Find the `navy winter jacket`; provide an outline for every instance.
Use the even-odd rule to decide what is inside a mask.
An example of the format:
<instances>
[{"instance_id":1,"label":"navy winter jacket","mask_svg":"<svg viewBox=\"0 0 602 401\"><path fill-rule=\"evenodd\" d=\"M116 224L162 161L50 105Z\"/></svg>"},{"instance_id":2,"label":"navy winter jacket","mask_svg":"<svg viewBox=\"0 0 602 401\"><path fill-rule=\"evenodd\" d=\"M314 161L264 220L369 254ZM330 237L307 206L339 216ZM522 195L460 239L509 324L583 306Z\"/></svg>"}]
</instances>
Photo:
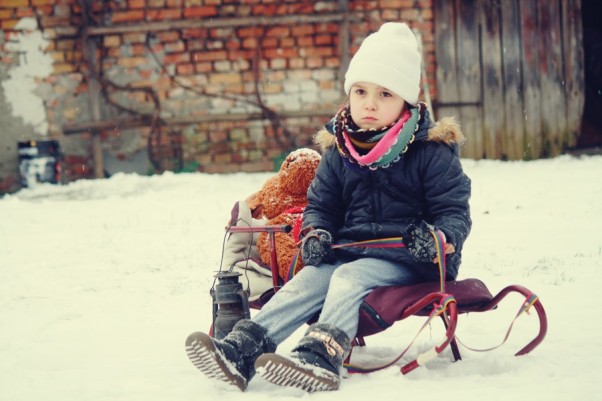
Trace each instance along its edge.
<instances>
[{"instance_id":1,"label":"navy winter jacket","mask_svg":"<svg viewBox=\"0 0 602 401\"><path fill-rule=\"evenodd\" d=\"M370 169L350 166L337 151L334 136L325 130L317 134L316 142L322 146L323 155L315 176L308 191L308 204L304 213L303 228L320 228L329 231L333 236L335 243L341 243L400 236L410 224L418 224L423 219L445 233L447 243L454 244L455 252L447 255L447 280L456 279L460 265L462 248L471 228L469 201L471 190L470 179L463 173L458 154L458 143L464 139L456 122L450 118L443 119L429 129L430 122L426 111L414 140L400 159L387 168ZM439 280L438 264L416 262L405 248L382 248L348 247L335 250L337 256L343 259L365 257L381 258L411 266L426 280Z\"/></svg>"}]
</instances>

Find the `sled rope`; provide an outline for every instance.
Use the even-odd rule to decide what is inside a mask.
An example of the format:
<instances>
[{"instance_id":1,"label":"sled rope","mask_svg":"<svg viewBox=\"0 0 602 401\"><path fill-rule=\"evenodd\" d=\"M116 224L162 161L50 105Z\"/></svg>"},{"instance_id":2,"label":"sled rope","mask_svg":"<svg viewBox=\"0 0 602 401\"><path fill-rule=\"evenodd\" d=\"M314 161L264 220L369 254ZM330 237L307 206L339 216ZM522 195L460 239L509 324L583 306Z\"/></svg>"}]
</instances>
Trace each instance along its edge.
<instances>
[{"instance_id":1,"label":"sled rope","mask_svg":"<svg viewBox=\"0 0 602 401\"><path fill-rule=\"evenodd\" d=\"M388 238L385 238L368 240L352 242L343 244L336 244L332 245L332 249L336 249L350 247L355 247L378 248L401 248L405 247L403 242L402 237L392 237Z\"/></svg>"},{"instance_id":2,"label":"sled rope","mask_svg":"<svg viewBox=\"0 0 602 401\"><path fill-rule=\"evenodd\" d=\"M349 373L362 373L360 374L370 373L387 368L395 364L404 356L427 326L429 326L432 320L436 317L444 314L450 304L456 302L455 298L448 294L442 294L439 305L435 303L433 309L424 323L420 328L414 337L405 349L396 357L391 361L385 364L373 367L366 367L349 363L344 363L343 366L347 369ZM435 355L441 351L441 350L434 349ZM431 352L427 352L427 354L432 354L432 350Z\"/></svg>"},{"instance_id":3,"label":"sled rope","mask_svg":"<svg viewBox=\"0 0 602 401\"><path fill-rule=\"evenodd\" d=\"M337 249L341 248L354 247L379 248L401 248L405 247L402 237L392 237L388 238L376 239L340 244L333 244L331 249ZM292 260L288 271L287 280L288 281L300 271L299 261L301 253L299 249L295 254Z\"/></svg>"},{"instance_id":4,"label":"sled rope","mask_svg":"<svg viewBox=\"0 0 602 401\"><path fill-rule=\"evenodd\" d=\"M517 319L524 313L528 314L530 309L535 303L539 301L539 297L535 294L531 293L525 300L519 309L516 315L511 322L505 334L501 343L497 345L488 348L482 349L473 348L468 346L460 340L457 336L455 337L458 343L468 350L476 352L486 352L494 350L500 347L506 343L513 328L513 326Z\"/></svg>"},{"instance_id":5,"label":"sled rope","mask_svg":"<svg viewBox=\"0 0 602 401\"><path fill-rule=\"evenodd\" d=\"M398 237L392 237L375 239L339 244L333 244L331 249L338 249L352 247L379 248L404 248L403 238L400 236ZM439 268L440 286L440 291L445 293L446 261L444 247L445 242L441 233L437 231L430 231L434 239L437 253L436 262ZM295 253L288 270L287 281L288 281L299 272L300 268L299 264L300 250Z\"/></svg>"},{"instance_id":6,"label":"sled rope","mask_svg":"<svg viewBox=\"0 0 602 401\"><path fill-rule=\"evenodd\" d=\"M446 266L446 261L444 247L445 242L442 234L438 231L431 231L431 235L434 237L437 253L437 262L439 269L440 287L440 291L445 294L445 288Z\"/></svg>"}]
</instances>

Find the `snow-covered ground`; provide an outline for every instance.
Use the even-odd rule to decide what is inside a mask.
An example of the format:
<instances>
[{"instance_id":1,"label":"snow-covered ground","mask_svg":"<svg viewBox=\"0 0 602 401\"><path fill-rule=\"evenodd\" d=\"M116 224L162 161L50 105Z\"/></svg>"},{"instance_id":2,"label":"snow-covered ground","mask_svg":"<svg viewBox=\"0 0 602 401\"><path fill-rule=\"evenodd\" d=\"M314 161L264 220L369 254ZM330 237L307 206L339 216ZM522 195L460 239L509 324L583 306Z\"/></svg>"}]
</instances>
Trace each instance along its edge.
<instances>
[{"instance_id":1,"label":"snow-covered ground","mask_svg":"<svg viewBox=\"0 0 602 401\"><path fill-rule=\"evenodd\" d=\"M485 354L463 349L463 361L451 364L449 352L404 377L395 367L374 374L346 376L339 392L308 395L298 390L280 388L256 378L245 393L215 385L196 371L184 354L184 340L191 331L208 330L211 320L211 300L208 293L214 272L219 267L224 228L232 203L258 189L270 173L221 175L190 174L153 176L117 175L108 180L80 181L64 186L42 185L0 198L0 400L88 401L93 400L187 401L244 399L249 400L313 398L323 400L398 400L402 399L459 401L474 400L600 400L599 379L602 374L602 328L597 301L602 282L602 156L575 158L565 156L554 159L530 162L462 161L473 182L472 212L475 225L465 248L461 278L480 277L494 293L509 284L519 283L537 292L547 311L550 327L545 341L529 355L517 358L512 355L537 333L536 314L520 316L506 345ZM468 346L483 348L499 344L523 300L517 296L508 298L497 311L461 316L457 335ZM409 318L381 334L368 338L368 347L354 354L363 361L384 362L407 346L422 323L422 318ZM442 339L443 329L437 321L420 336L404 361L408 361ZM301 330L279 348L281 353L290 350L301 335Z\"/></svg>"}]
</instances>

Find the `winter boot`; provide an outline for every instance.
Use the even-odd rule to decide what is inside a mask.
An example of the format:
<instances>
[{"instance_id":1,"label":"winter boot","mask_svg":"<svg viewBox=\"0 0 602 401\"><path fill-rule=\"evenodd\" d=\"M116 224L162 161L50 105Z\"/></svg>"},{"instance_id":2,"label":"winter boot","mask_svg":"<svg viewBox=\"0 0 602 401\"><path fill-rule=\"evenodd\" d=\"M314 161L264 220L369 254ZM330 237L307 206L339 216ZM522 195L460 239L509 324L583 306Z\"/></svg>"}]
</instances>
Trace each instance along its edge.
<instances>
[{"instance_id":1,"label":"winter boot","mask_svg":"<svg viewBox=\"0 0 602 401\"><path fill-rule=\"evenodd\" d=\"M349 338L345 333L331 324L323 323L315 323L309 327L304 336L293 350L291 356L287 357L276 354L264 354L257 358L255 365L256 370L259 375L268 381L278 385L300 388L308 392L338 390L340 383L340 369L351 347Z\"/></svg>"},{"instance_id":2,"label":"winter boot","mask_svg":"<svg viewBox=\"0 0 602 401\"><path fill-rule=\"evenodd\" d=\"M254 364L257 357L263 353L276 351L276 345L267 335L267 331L259 325L249 320L240 320L226 337L221 340L214 339L204 333L196 332L189 335L186 341L186 352L193 365L208 377L236 386L242 391L246 389L249 381L255 373Z\"/></svg>"}]
</instances>

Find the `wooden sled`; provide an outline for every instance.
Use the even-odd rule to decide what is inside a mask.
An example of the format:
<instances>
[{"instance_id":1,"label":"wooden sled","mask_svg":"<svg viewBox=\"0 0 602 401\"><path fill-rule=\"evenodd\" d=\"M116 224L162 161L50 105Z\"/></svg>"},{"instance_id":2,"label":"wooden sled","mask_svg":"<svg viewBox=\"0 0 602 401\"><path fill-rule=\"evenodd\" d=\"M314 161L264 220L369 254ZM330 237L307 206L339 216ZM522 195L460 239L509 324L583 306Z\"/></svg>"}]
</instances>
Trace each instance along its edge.
<instances>
[{"instance_id":1,"label":"wooden sled","mask_svg":"<svg viewBox=\"0 0 602 401\"><path fill-rule=\"evenodd\" d=\"M519 293L526 298L515 318L534 307L539 320L539 333L527 344L515 353L516 357L530 352L542 342L547 332L547 317L542 304L537 296L525 287L518 285L509 285L493 296L484 283L476 278L471 278L456 281L438 282L427 282L409 286L397 286L381 287L374 290L365 298L360 308L360 319L357 334L352 346L365 346L365 337L382 332L395 323L411 316L426 316L428 320L425 325L438 316L442 319L445 330L444 340L430 350L421 354L417 358L401 367L401 373L406 374L434 358L449 346L455 361L461 360L461 356L455 334L459 314L473 312L486 312L494 309L508 294ZM290 226L238 227L231 226L226 228L230 232L248 233L267 232L270 238L271 254L272 288L250 303L251 308L260 309L283 284L279 277L275 246L275 233L290 232ZM354 373L367 373L391 366L402 358L409 346L395 360L385 365L374 368L364 368L345 364L348 371ZM504 340L508 339L509 329Z\"/></svg>"}]
</instances>

